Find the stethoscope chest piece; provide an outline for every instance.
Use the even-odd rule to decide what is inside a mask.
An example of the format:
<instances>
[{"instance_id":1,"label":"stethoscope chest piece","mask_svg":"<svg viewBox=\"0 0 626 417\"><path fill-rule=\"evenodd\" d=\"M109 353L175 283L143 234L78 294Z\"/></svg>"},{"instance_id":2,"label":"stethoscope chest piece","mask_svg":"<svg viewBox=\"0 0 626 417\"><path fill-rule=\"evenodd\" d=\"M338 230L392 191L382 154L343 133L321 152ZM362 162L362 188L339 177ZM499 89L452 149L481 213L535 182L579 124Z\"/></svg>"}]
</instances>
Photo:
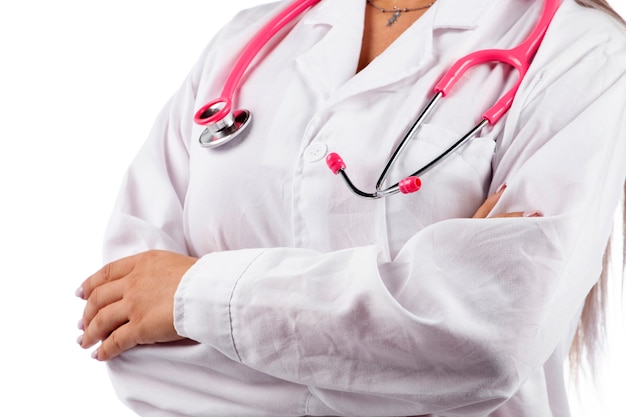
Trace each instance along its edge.
<instances>
[{"instance_id":1,"label":"stethoscope chest piece","mask_svg":"<svg viewBox=\"0 0 626 417\"><path fill-rule=\"evenodd\" d=\"M350 189L357 195L367 198L380 198L400 192L406 194L418 191L421 186L420 174L425 173L478 133L487 124L495 124L511 107L516 93L559 5L562 0L545 0L540 18L528 37L518 45L509 49L486 49L473 52L455 61L433 88L434 95L410 127L406 130L405 135L393 152L378 180L374 192L364 192L357 188L351 181L345 171L346 166L341 157L333 152L327 156L327 163L332 172L341 175ZM484 113L482 119L467 133L424 166L394 185L386 186L386 179L392 167L441 98L448 95L453 87L464 75L466 71L477 65L496 62L509 65L518 70L518 80L495 104ZM226 81L220 97L209 102L196 112L194 119L196 123L206 127L199 140L203 147L214 148L244 137L251 120L250 112L246 110L233 110L233 97L247 68L266 43L288 23L322 0L294 0L291 4L269 21L261 30L245 47Z\"/></svg>"},{"instance_id":2,"label":"stethoscope chest piece","mask_svg":"<svg viewBox=\"0 0 626 417\"><path fill-rule=\"evenodd\" d=\"M237 138L241 139L244 137L251 120L251 115L249 111L244 109L237 110L233 112L230 111L230 103L222 100L216 100L216 102L209 104L199 111L196 116L196 121L201 120L206 127L200 136L199 141L202 146L208 148L215 148L226 144Z\"/></svg>"},{"instance_id":3,"label":"stethoscope chest piece","mask_svg":"<svg viewBox=\"0 0 626 417\"><path fill-rule=\"evenodd\" d=\"M201 146L208 148L218 147L219 146L224 145L239 137L241 139L244 137L251 120L251 113L247 110L236 110L231 118L233 122L220 129L210 125L205 128L199 139Z\"/></svg>"}]
</instances>

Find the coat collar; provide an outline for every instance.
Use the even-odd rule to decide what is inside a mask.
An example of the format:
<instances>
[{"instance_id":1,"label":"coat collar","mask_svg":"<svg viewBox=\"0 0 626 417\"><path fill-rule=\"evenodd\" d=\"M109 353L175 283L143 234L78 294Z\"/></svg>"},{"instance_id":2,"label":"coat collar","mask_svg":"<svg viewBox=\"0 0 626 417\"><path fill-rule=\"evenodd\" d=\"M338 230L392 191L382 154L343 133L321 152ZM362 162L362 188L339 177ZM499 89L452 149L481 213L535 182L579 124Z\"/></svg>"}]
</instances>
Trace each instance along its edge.
<instances>
[{"instance_id":1,"label":"coat collar","mask_svg":"<svg viewBox=\"0 0 626 417\"><path fill-rule=\"evenodd\" d=\"M495 6L499 0L438 0L431 8L434 12L433 29L443 28L458 29L473 29L477 27L481 20L487 13L490 8ZM366 0L323 0L304 16L303 23L314 25L319 24L334 26L343 23L352 16L358 16L362 21L363 15L363 11L366 6Z\"/></svg>"},{"instance_id":2,"label":"coat collar","mask_svg":"<svg viewBox=\"0 0 626 417\"><path fill-rule=\"evenodd\" d=\"M366 4L365 0L322 0L302 17L300 24L303 30L316 31L320 34L318 43L296 59L298 69L315 89L317 94L322 98L334 95L336 101L361 92L387 86L412 76L419 72L419 68L433 56L433 32L438 29L472 30L479 26L482 19L487 18L489 9L495 6L499 0L438 0L423 17L398 38L385 52L385 60L393 60L394 66L386 65L384 77L374 68L381 63L375 61L361 73L354 75L360 54L364 16ZM412 42L411 39L420 39L420 42ZM328 71L331 64L334 70Z\"/></svg>"},{"instance_id":3,"label":"coat collar","mask_svg":"<svg viewBox=\"0 0 626 417\"><path fill-rule=\"evenodd\" d=\"M433 29L447 29L470 30L474 29L480 24L481 20L487 17L489 9L497 5L498 0L438 0L433 7L434 11Z\"/></svg>"}]
</instances>

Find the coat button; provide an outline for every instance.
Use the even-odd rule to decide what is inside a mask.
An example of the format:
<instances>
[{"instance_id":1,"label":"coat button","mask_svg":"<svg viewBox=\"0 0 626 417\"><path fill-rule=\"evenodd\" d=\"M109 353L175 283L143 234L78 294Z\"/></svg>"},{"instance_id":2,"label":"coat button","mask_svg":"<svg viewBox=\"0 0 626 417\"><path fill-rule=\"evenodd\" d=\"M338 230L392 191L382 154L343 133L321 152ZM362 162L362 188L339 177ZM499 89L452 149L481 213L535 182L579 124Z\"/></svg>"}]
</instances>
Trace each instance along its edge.
<instances>
[{"instance_id":1,"label":"coat button","mask_svg":"<svg viewBox=\"0 0 626 417\"><path fill-rule=\"evenodd\" d=\"M325 143L317 142L316 143L310 144L305 150L304 154L304 158L306 162L311 163L316 162L321 160L326 157L327 151L327 146Z\"/></svg>"}]
</instances>

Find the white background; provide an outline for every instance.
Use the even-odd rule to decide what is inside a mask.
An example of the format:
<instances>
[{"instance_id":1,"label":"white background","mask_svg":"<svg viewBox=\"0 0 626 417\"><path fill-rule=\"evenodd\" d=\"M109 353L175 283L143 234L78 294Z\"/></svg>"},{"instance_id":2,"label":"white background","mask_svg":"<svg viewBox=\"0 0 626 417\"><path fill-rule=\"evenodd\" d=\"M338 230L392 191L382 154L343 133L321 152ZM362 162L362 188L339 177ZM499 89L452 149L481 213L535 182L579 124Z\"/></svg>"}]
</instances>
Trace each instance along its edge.
<instances>
[{"instance_id":1,"label":"white background","mask_svg":"<svg viewBox=\"0 0 626 417\"><path fill-rule=\"evenodd\" d=\"M49 415L132 416L112 394L104 365L94 361L74 343L79 334L76 325L84 305L72 295L81 281L100 266L100 239L124 170L146 135L158 111L180 83L214 32L240 8L262 3L258 0L230 0L223 2L180 0L115 0L103 2L87 1L1 0L0 7L0 197L0 378L3 388L0 395L0 413L20 416ZM599 393L585 387L583 391L587 409L576 408L576 416L624 417L626 410L621 397L626 383L626 363L620 353L626 351L623 309L614 302L608 355ZM626 16L626 0L613 0L614 6ZM597 404L601 396L605 407Z\"/></svg>"}]
</instances>

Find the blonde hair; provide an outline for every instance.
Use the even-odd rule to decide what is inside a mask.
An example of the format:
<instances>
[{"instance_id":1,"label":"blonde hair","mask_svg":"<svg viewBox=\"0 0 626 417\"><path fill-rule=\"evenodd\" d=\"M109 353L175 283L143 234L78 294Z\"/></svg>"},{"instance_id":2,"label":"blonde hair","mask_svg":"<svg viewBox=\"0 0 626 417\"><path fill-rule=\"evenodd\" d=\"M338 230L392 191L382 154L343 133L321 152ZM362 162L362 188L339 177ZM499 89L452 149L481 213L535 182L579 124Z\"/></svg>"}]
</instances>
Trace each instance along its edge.
<instances>
[{"instance_id":1,"label":"blonde hair","mask_svg":"<svg viewBox=\"0 0 626 417\"><path fill-rule=\"evenodd\" d=\"M623 18L610 6L606 0L575 0L578 4L584 7L590 8L594 8L602 10L623 23L626 24Z\"/></svg>"},{"instance_id":2,"label":"blonde hair","mask_svg":"<svg viewBox=\"0 0 626 417\"><path fill-rule=\"evenodd\" d=\"M608 242L603 256L602 271L598 281L587 295L579 323L569 354L571 373L576 382L583 370L588 369L588 376L593 379L596 375L597 361L597 353L602 347L606 338L606 317L609 283L609 270L612 265L613 243L615 236L611 236ZM626 283L626 181L624 185L622 230L623 248L621 269L622 273L622 280Z\"/></svg>"},{"instance_id":3,"label":"blonde hair","mask_svg":"<svg viewBox=\"0 0 626 417\"><path fill-rule=\"evenodd\" d=\"M606 315L608 295L609 270L611 265L612 243L615 236L611 236L607 244L603 258L602 271L598 281L589 293L586 298L578 327L569 353L571 374L576 381L583 370L587 368L592 379L596 376L597 364L597 353L601 349L606 338ZM626 26L626 21L604 0L575 0L580 6L599 9L607 13ZM624 242L622 258L622 279L626 281L624 274L626 270L626 181L624 187L624 206L622 238Z\"/></svg>"}]
</instances>

